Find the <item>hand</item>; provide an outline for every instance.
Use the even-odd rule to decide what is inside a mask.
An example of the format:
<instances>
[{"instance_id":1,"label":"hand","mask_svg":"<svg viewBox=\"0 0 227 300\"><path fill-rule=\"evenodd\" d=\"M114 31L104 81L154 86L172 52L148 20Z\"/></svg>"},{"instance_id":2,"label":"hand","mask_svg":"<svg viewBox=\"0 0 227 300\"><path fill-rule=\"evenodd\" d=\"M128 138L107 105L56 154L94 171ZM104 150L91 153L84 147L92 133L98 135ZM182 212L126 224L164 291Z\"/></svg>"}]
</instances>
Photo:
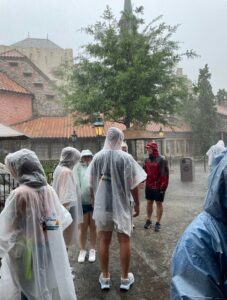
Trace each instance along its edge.
<instances>
[{"instance_id":1,"label":"hand","mask_svg":"<svg viewBox=\"0 0 227 300\"><path fill-rule=\"evenodd\" d=\"M164 189L160 189L160 194L164 194L165 190Z\"/></svg>"},{"instance_id":2,"label":"hand","mask_svg":"<svg viewBox=\"0 0 227 300\"><path fill-rule=\"evenodd\" d=\"M139 204L136 205L135 203L134 208L135 214L134 212L133 217L137 217L138 216L140 212L140 208Z\"/></svg>"}]
</instances>

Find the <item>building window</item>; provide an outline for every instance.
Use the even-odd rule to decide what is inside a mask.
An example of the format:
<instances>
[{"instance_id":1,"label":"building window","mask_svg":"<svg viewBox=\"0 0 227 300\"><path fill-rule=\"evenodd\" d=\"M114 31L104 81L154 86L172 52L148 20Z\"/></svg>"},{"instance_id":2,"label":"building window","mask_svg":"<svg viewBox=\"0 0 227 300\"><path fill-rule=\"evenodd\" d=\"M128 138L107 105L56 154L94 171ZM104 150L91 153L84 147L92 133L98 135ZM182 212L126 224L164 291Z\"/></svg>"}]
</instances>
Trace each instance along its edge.
<instances>
[{"instance_id":1,"label":"building window","mask_svg":"<svg viewBox=\"0 0 227 300\"><path fill-rule=\"evenodd\" d=\"M43 83L40 83L36 82L35 84L34 82L34 86L38 88L43 88Z\"/></svg>"},{"instance_id":2,"label":"building window","mask_svg":"<svg viewBox=\"0 0 227 300\"><path fill-rule=\"evenodd\" d=\"M32 77L32 72L24 72L23 75L24 73L24 77Z\"/></svg>"},{"instance_id":3,"label":"building window","mask_svg":"<svg viewBox=\"0 0 227 300\"><path fill-rule=\"evenodd\" d=\"M190 153L190 142L188 141L186 141L186 153Z\"/></svg>"},{"instance_id":4,"label":"building window","mask_svg":"<svg viewBox=\"0 0 227 300\"><path fill-rule=\"evenodd\" d=\"M167 140L166 143L166 154L170 156L174 156L175 152L174 154L174 141L172 140Z\"/></svg>"},{"instance_id":5,"label":"building window","mask_svg":"<svg viewBox=\"0 0 227 300\"><path fill-rule=\"evenodd\" d=\"M14 67L18 66L18 62L11 61L10 63L9 61L9 65Z\"/></svg>"},{"instance_id":6,"label":"building window","mask_svg":"<svg viewBox=\"0 0 227 300\"><path fill-rule=\"evenodd\" d=\"M46 98L49 100L54 99L55 95L51 94L46 94Z\"/></svg>"}]
</instances>

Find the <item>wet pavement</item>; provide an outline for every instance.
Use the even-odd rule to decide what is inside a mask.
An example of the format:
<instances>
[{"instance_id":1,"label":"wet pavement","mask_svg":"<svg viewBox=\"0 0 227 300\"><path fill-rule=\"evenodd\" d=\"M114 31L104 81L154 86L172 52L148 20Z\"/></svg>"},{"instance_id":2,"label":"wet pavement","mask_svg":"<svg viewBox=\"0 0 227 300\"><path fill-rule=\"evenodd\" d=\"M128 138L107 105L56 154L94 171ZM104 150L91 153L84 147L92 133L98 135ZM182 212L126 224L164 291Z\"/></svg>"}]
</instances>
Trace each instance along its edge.
<instances>
[{"instance_id":1,"label":"wet pavement","mask_svg":"<svg viewBox=\"0 0 227 300\"><path fill-rule=\"evenodd\" d=\"M153 300L166 300L170 299L169 293L170 291L170 269L172 252L180 235L191 221L202 209L204 197L206 193L208 174L204 169L202 164L196 164L195 169L195 176L193 182L181 182L180 173L180 169L179 164L172 166L170 173L170 181L168 189L166 193L164 205L164 212L162 220L162 228L160 232L154 232L154 228L145 230L143 226L146 219L146 202L144 198L144 191L141 189L141 211L140 216L134 219L135 229L132 238L132 258L130 271L134 273L135 278L135 282L130 291L126 293L119 291L120 277L119 251L115 233L113 236L110 253L110 261L111 287L110 291L101 291L98 279L100 272L98 259L94 264L87 261L83 264L79 264L77 260L79 249L70 248L70 261L75 270L76 274L75 286L78 300Z\"/></svg>"}]
</instances>

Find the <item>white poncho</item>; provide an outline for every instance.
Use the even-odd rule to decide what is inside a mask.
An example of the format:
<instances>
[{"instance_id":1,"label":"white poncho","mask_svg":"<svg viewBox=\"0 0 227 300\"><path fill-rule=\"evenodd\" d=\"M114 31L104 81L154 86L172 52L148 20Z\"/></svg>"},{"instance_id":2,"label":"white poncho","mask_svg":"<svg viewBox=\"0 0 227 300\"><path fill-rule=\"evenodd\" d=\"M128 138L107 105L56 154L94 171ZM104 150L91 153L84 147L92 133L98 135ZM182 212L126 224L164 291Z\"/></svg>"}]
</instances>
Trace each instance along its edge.
<instances>
[{"instance_id":1,"label":"white poncho","mask_svg":"<svg viewBox=\"0 0 227 300\"><path fill-rule=\"evenodd\" d=\"M64 233L65 240L67 245L68 246L75 242L77 234L77 225L83 221L83 217L82 206L79 202L79 198L77 196L77 192L76 183L72 171L73 168L80 158L80 153L77 149L70 147L65 147L62 151L59 163L54 172L53 177L53 187L57 194L59 198L61 203L69 210L73 218L73 222L68 229Z\"/></svg>"},{"instance_id":2,"label":"white poncho","mask_svg":"<svg viewBox=\"0 0 227 300\"><path fill-rule=\"evenodd\" d=\"M75 300L76 296L72 279L68 257L65 244L63 237L63 230L72 222L72 218L68 212L60 203L55 191L47 184L42 166L34 152L26 149L22 149L6 157L6 165L10 172L21 185L12 192L6 201L5 206L0 215L0 257L3 257L1 272L0 287L0 299L9 300L20 300L21 292L30 300Z\"/></svg>"},{"instance_id":3,"label":"white poncho","mask_svg":"<svg viewBox=\"0 0 227 300\"><path fill-rule=\"evenodd\" d=\"M113 221L116 226L117 230L119 230L130 236L132 229L132 213L134 202L133 198L131 194L131 190L138 186L142 182L146 179L146 174L139 164L135 161L131 155L121 150L121 146L123 139L123 134L118 128L109 128L103 150L95 155L89 167L89 173L90 183L95 195L93 218L97 224L105 226L109 221Z\"/></svg>"}]
</instances>

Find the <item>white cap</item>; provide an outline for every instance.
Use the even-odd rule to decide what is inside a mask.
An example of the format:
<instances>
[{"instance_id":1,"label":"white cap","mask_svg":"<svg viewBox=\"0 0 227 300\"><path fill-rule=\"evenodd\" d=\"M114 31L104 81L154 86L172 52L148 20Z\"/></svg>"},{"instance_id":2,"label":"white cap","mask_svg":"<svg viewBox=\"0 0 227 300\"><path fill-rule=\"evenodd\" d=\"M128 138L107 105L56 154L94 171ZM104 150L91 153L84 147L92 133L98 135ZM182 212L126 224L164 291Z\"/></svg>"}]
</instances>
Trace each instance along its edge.
<instances>
[{"instance_id":1,"label":"white cap","mask_svg":"<svg viewBox=\"0 0 227 300\"><path fill-rule=\"evenodd\" d=\"M92 152L88 149L84 150L82 150L81 155L81 157L88 156L94 157L93 156Z\"/></svg>"}]
</instances>

